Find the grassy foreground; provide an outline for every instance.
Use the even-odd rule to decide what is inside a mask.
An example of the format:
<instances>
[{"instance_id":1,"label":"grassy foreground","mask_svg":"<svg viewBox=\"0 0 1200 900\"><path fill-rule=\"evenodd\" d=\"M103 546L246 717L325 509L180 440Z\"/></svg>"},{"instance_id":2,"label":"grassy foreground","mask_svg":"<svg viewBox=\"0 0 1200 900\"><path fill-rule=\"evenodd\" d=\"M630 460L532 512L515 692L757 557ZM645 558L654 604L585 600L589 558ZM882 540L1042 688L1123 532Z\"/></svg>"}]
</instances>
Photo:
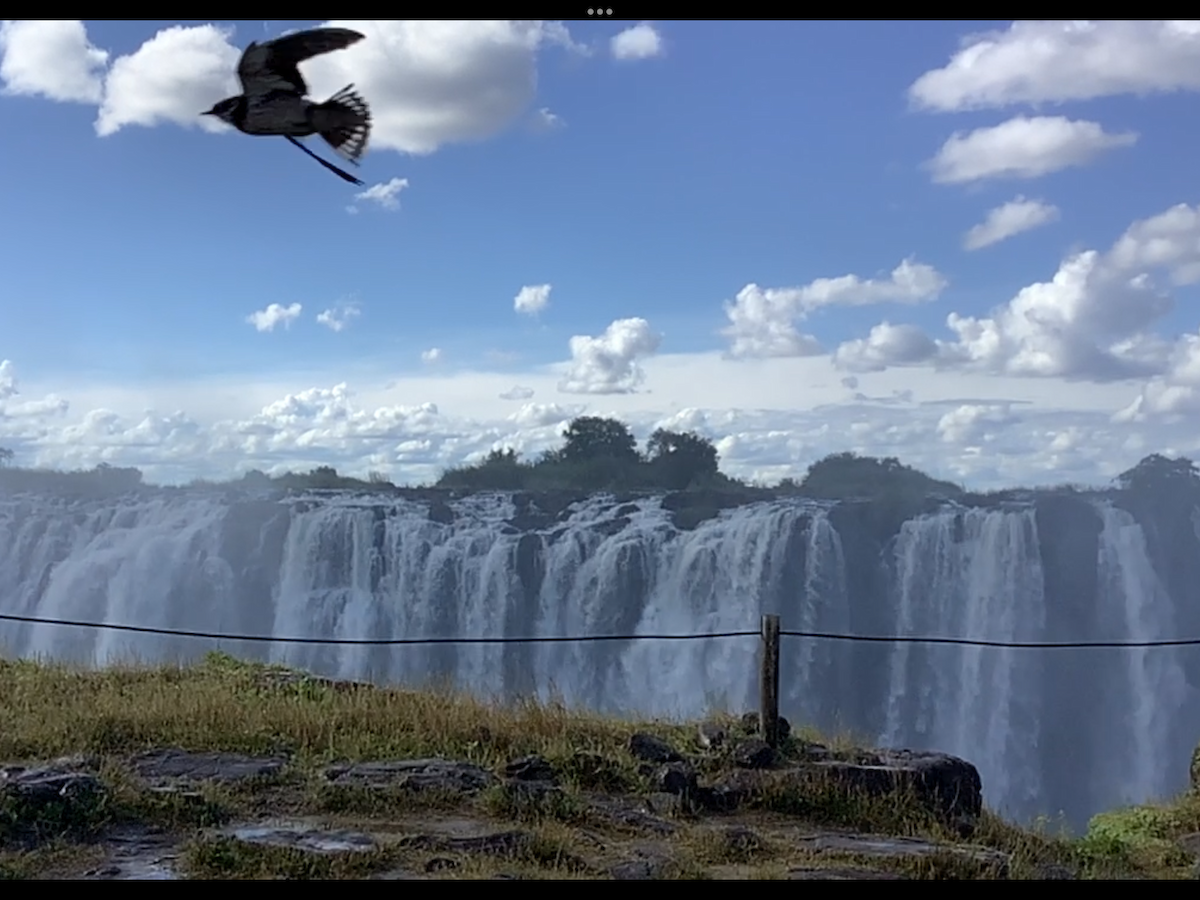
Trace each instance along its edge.
<instances>
[{"instance_id":1,"label":"grassy foreground","mask_svg":"<svg viewBox=\"0 0 1200 900\"><path fill-rule=\"evenodd\" d=\"M606 799L635 804L657 797L645 765L630 754L630 735L645 731L689 751L701 776L716 777L729 768L728 757L696 751L695 724L620 721L532 703L500 706L458 695L344 685L214 655L194 668L125 668L96 672L21 661L0 661L0 764L34 764L73 754L86 757L106 789L102 798L67 815L40 810L34 822L28 809L0 795L0 878L77 877L103 862L106 832L132 822L156 826L179 840L179 873L192 878L363 878L400 870L441 878L612 878L612 864L632 858L656 860L651 878L786 878L799 869L868 869L910 878L998 878L995 868L948 851L963 844L905 796L865 797L788 784L761 792L734 814L700 816L685 808L663 813L672 829L649 838L633 819L601 815ZM1172 803L1098 815L1085 837L1071 840L1046 828L1018 828L985 811L969 844L1008 854L1007 878L1191 878L1195 856L1186 837L1200 831L1200 800L1189 794ZM559 774L560 789L544 796L513 792L502 782L474 794L330 791L320 772L330 763L436 757L468 762L499 774L515 758L539 753ZM134 754L165 748L282 756L289 761L280 775L232 785L206 784L186 792L155 790L132 775L127 762ZM370 850L324 854L237 840L221 825L300 819L326 828L358 830L380 838ZM864 859L860 853L816 853L797 836L820 831L922 837L948 849L924 856ZM525 837L506 852L450 852L412 834L470 826L498 832L520 830Z\"/></svg>"}]
</instances>

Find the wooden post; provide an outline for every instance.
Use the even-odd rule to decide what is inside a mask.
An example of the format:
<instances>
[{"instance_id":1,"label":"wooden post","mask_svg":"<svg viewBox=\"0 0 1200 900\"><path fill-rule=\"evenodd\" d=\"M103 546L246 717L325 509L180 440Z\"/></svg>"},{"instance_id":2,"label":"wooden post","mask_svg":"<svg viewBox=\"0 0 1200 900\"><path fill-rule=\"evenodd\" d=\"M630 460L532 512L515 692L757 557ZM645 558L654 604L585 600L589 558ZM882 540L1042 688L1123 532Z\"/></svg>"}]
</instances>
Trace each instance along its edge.
<instances>
[{"instance_id":1,"label":"wooden post","mask_svg":"<svg viewBox=\"0 0 1200 900\"><path fill-rule=\"evenodd\" d=\"M778 708L780 668L780 616L764 614L761 619L762 654L760 676L760 727L763 738L772 749L778 747L779 731L779 712Z\"/></svg>"}]
</instances>

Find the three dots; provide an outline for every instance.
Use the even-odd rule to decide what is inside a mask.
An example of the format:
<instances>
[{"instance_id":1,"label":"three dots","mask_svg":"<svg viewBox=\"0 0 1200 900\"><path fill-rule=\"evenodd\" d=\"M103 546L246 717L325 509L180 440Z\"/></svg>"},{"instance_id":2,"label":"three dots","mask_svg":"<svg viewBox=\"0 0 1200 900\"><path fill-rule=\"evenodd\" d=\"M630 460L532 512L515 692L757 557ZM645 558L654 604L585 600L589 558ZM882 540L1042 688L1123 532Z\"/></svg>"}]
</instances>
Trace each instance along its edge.
<instances>
[{"instance_id":1,"label":"three dots","mask_svg":"<svg viewBox=\"0 0 1200 900\"><path fill-rule=\"evenodd\" d=\"M589 8L587 12L589 16L594 15L601 16L606 15L611 16L614 11L610 8L606 9L600 8L593 9Z\"/></svg>"}]
</instances>

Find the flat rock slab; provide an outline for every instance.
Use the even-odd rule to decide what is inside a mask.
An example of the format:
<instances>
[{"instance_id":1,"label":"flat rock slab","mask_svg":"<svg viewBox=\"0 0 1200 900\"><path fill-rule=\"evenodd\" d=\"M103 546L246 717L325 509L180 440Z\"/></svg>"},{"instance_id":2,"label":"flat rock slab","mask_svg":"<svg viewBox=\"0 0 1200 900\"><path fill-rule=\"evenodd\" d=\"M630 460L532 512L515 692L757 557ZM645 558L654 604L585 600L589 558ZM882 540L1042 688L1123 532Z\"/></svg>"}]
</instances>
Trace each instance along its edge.
<instances>
[{"instance_id":1,"label":"flat rock slab","mask_svg":"<svg viewBox=\"0 0 1200 900\"><path fill-rule=\"evenodd\" d=\"M984 869L989 869L998 877L1006 877L1008 870L1008 856L1002 852L982 847L965 846L935 843L914 838L897 838L872 835L823 833L798 837L795 847L818 853L835 853L887 858L919 857L951 855Z\"/></svg>"},{"instance_id":2,"label":"flat rock slab","mask_svg":"<svg viewBox=\"0 0 1200 900\"><path fill-rule=\"evenodd\" d=\"M175 748L169 748L140 754L130 761L131 767L138 776L153 785L163 786L181 782L209 782L230 783L280 775L288 761L280 757L254 757L236 753L216 752L191 752Z\"/></svg>"},{"instance_id":3,"label":"flat rock slab","mask_svg":"<svg viewBox=\"0 0 1200 900\"><path fill-rule=\"evenodd\" d=\"M374 790L401 789L415 791L439 790L460 793L475 793L497 782L497 778L485 769L471 763L431 758L421 759L368 762L329 766L324 771L325 778L333 786Z\"/></svg>"},{"instance_id":4,"label":"flat rock slab","mask_svg":"<svg viewBox=\"0 0 1200 900\"><path fill-rule=\"evenodd\" d=\"M529 846L533 839L530 833L518 829L470 836L453 836L441 834L423 834L406 836L398 842L400 846L416 849L444 852L476 853L489 855L510 856Z\"/></svg>"},{"instance_id":5,"label":"flat rock slab","mask_svg":"<svg viewBox=\"0 0 1200 900\"><path fill-rule=\"evenodd\" d=\"M284 824L272 825L238 825L224 829L219 833L245 843L296 849L311 853L330 854L364 852L376 849L379 845L371 835L347 830L324 830L300 824Z\"/></svg>"},{"instance_id":6,"label":"flat rock slab","mask_svg":"<svg viewBox=\"0 0 1200 900\"><path fill-rule=\"evenodd\" d=\"M854 867L799 867L788 870L788 880L910 880L899 874L864 868Z\"/></svg>"},{"instance_id":7,"label":"flat rock slab","mask_svg":"<svg viewBox=\"0 0 1200 900\"><path fill-rule=\"evenodd\" d=\"M36 766L9 765L0 767L0 794L22 802L39 806L52 803L94 800L103 793L103 785L94 774L84 769L84 763L74 758L67 758Z\"/></svg>"},{"instance_id":8,"label":"flat rock slab","mask_svg":"<svg viewBox=\"0 0 1200 900\"><path fill-rule=\"evenodd\" d=\"M157 829L136 826L114 830L104 838L105 860L101 865L82 874L82 880L180 880L176 869L177 857L177 846L175 840L168 834Z\"/></svg>"}]
</instances>

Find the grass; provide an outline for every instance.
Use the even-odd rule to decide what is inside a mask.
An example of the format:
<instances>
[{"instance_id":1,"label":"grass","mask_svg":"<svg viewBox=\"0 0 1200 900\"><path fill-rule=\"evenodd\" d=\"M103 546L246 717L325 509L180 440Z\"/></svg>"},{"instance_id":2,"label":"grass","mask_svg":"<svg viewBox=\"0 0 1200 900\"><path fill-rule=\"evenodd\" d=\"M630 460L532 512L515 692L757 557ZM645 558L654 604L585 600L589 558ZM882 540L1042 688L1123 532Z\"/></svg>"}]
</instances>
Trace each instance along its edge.
<instances>
[{"instance_id":1,"label":"grass","mask_svg":"<svg viewBox=\"0 0 1200 900\"><path fill-rule=\"evenodd\" d=\"M436 878L607 878L613 864L641 860L659 878L784 878L792 867L853 866L893 870L910 878L1000 878L995 865L950 849L918 858L815 853L798 849L797 835L822 827L923 838L952 847L963 842L941 827L914 797L898 793L874 798L795 774L766 775L736 815L696 815L685 808L671 821L672 833L648 835L638 823L606 815L597 795L632 803L654 791L648 767L629 754L629 737L648 730L694 758L703 783L730 772L728 753L699 751L693 726L675 721L633 722L570 710L560 704L488 703L459 694L335 684L275 667L250 665L216 653L191 669L126 667L95 671L23 661L0 660L0 762L37 762L75 754L88 756L104 790L91 800L38 807L36 815L11 799L0 801L0 879L77 875L99 864L107 830L125 823L151 824L173 835L180 848L178 867L190 878L365 878L401 871ZM1055 867L1088 878L1190 878L1193 858L1177 840L1200 829L1200 799L1187 795L1170 804L1106 813L1078 840L1055 834L1047 825L1024 829L985 812L970 843L1009 854L1007 878L1039 878ZM536 791L501 782L472 797L457 793L332 788L320 774L329 763L426 757L467 761L498 774L511 759L531 754L544 756L560 778L556 790ZM165 747L287 756L288 764L278 776L234 785L204 784L186 791L154 791L132 775L128 762L132 754ZM248 843L221 831L220 825L293 818L372 834L374 849L335 854ZM447 824L520 832L520 841L502 852L446 849L410 837ZM850 756L855 747L844 737L829 746ZM817 736L799 728L792 750Z\"/></svg>"}]
</instances>

